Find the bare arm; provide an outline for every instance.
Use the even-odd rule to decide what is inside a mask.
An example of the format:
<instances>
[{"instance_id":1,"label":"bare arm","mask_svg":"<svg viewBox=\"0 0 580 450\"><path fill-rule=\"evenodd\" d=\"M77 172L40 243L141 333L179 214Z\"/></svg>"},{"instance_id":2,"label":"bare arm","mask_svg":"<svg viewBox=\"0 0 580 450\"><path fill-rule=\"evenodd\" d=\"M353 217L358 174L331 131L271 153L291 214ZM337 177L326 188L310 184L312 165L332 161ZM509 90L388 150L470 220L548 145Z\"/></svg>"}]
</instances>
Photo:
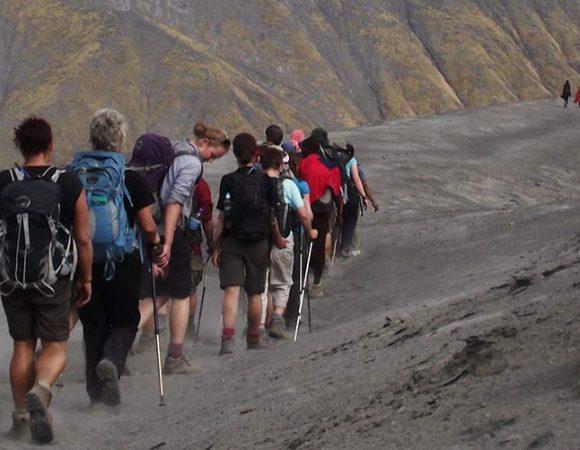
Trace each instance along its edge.
<instances>
[{"instance_id":1,"label":"bare arm","mask_svg":"<svg viewBox=\"0 0 580 450\"><path fill-rule=\"evenodd\" d=\"M214 250L215 246L214 243L215 243L214 238L214 231L215 229L214 224L212 220L208 220L210 221L204 221L202 224L204 233L206 237L206 241L208 248L210 252Z\"/></svg>"},{"instance_id":2,"label":"bare arm","mask_svg":"<svg viewBox=\"0 0 580 450\"><path fill-rule=\"evenodd\" d=\"M219 210L218 216L215 224L214 231L215 245L212 257L212 263L216 268L219 264L219 258L220 246L224 229L225 216L223 211Z\"/></svg>"},{"instance_id":3,"label":"bare arm","mask_svg":"<svg viewBox=\"0 0 580 450\"><path fill-rule=\"evenodd\" d=\"M312 218L308 214L306 207L298 208L296 212L298 218L308 234L311 240L316 240L318 235L318 231L312 228Z\"/></svg>"},{"instance_id":4,"label":"bare arm","mask_svg":"<svg viewBox=\"0 0 580 450\"><path fill-rule=\"evenodd\" d=\"M363 186L367 196L371 202L375 211L378 211L379 207L379 205L376 201L368 183L369 182L363 181Z\"/></svg>"},{"instance_id":5,"label":"bare arm","mask_svg":"<svg viewBox=\"0 0 580 450\"><path fill-rule=\"evenodd\" d=\"M136 216L137 223L138 223L146 242L151 246L150 248L154 257L154 261L159 268L164 268L169 263L169 255L162 251L159 247L161 240L157 232L157 227L154 221L151 210L151 206L148 206L137 211Z\"/></svg>"},{"instance_id":6,"label":"bare arm","mask_svg":"<svg viewBox=\"0 0 580 450\"><path fill-rule=\"evenodd\" d=\"M89 213L84 190L75 202L75 212L73 226L73 236L76 243L78 255L78 277L73 290L73 298L76 304L79 308L87 304L91 299L92 263L93 255L92 244L89 231Z\"/></svg>"},{"instance_id":7,"label":"bare arm","mask_svg":"<svg viewBox=\"0 0 580 450\"><path fill-rule=\"evenodd\" d=\"M365 208L368 206L368 199L362 182L360 176L358 168L358 166L356 163L352 165L351 172L351 177L354 184L357 190L364 200Z\"/></svg>"},{"instance_id":8,"label":"bare arm","mask_svg":"<svg viewBox=\"0 0 580 450\"><path fill-rule=\"evenodd\" d=\"M166 206L165 214L164 237L164 251L167 255L171 255L171 249L174 238L176 227L181 214L181 205L177 203L171 203Z\"/></svg>"},{"instance_id":9,"label":"bare arm","mask_svg":"<svg viewBox=\"0 0 580 450\"><path fill-rule=\"evenodd\" d=\"M310 199L310 194L305 194L303 197L304 202L304 206L306 210L307 214L311 221L313 220L313 212L311 208Z\"/></svg>"}]
</instances>

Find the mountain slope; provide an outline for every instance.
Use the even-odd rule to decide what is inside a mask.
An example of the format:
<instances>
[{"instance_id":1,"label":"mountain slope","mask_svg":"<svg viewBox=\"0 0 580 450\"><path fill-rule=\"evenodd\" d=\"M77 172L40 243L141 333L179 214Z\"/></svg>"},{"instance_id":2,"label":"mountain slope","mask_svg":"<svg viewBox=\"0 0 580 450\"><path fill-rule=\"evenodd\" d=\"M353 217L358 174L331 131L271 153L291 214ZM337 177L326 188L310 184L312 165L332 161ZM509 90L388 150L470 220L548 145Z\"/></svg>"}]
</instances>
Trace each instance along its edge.
<instances>
[{"instance_id":1,"label":"mountain slope","mask_svg":"<svg viewBox=\"0 0 580 450\"><path fill-rule=\"evenodd\" d=\"M579 84L580 0L436 0L356 1L265 0L229 1L91 0L11 0L0 7L0 146L11 149L10 130L20 119L33 112L47 117L54 123L63 158L86 143L86 130L92 111L108 104L124 112L131 122L130 142L147 129L177 137L189 132L192 122L200 118L234 132L243 129L260 133L270 122L277 122L289 129L323 124L329 128L350 128L394 117L412 117L463 108L557 96L564 78ZM16 155L3 153L4 163Z\"/></svg>"}]
</instances>

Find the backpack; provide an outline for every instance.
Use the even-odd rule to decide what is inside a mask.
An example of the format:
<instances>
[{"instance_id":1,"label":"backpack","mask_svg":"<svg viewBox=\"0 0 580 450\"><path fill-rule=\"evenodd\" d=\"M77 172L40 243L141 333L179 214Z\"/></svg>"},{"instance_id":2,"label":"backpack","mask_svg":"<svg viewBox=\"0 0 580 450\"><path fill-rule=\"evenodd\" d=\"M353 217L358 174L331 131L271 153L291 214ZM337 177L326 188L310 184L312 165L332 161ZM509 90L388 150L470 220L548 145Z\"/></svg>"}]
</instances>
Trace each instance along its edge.
<instances>
[{"instance_id":1,"label":"backpack","mask_svg":"<svg viewBox=\"0 0 580 450\"><path fill-rule=\"evenodd\" d=\"M287 172L282 174L281 174L276 183L278 196L278 202L275 209L276 217L280 233L282 237L287 238L296 227L299 222L296 212L284 201L284 189L283 184L285 180L290 180L297 185L295 178L291 177Z\"/></svg>"},{"instance_id":2,"label":"backpack","mask_svg":"<svg viewBox=\"0 0 580 450\"><path fill-rule=\"evenodd\" d=\"M343 197L343 201L345 204L348 202L349 196L353 191L352 189L354 185L346 170L346 165L354 156L354 147L348 143L343 147L335 143L332 145L322 145L322 156L321 161L330 168L335 167L339 168L341 176L341 186Z\"/></svg>"},{"instance_id":3,"label":"backpack","mask_svg":"<svg viewBox=\"0 0 580 450\"><path fill-rule=\"evenodd\" d=\"M175 157L175 153L172 145L168 138L152 133L148 133L139 137L134 146L131 159L126 167L143 175L149 188L155 199L155 202L152 208L152 212L155 222L158 224L162 222L162 213L159 201L160 191L167 172Z\"/></svg>"},{"instance_id":4,"label":"backpack","mask_svg":"<svg viewBox=\"0 0 580 450\"><path fill-rule=\"evenodd\" d=\"M271 208L266 197L265 186L265 173L254 167L247 171L237 171L231 174L233 181L233 188L230 193L231 208L226 218L227 228L230 234L239 241L255 241L266 239L270 234Z\"/></svg>"},{"instance_id":5,"label":"backpack","mask_svg":"<svg viewBox=\"0 0 580 450\"><path fill-rule=\"evenodd\" d=\"M132 157L128 164L127 168L143 175L155 199L152 211L155 222L159 225L163 222L163 212L159 200L161 191L166 175L174 160L180 156L191 155L200 159L195 148L191 146L191 150L182 150L176 151L176 147L180 141L176 142L172 144L168 138L152 133L147 133L138 138L133 149ZM188 218L191 214L193 205L184 205L184 216ZM203 173L203 164L202 166L202 172L196 181L197 182ZM183 219L179 225L183 227Z\"/></svg>"},{"instance_id":6,"label":"backpack","mask_svg":"<svg viewBox=\"0 0 580 450\"><path fill-rule=\"evenodd\" d=\"M93 245L93 263L104 264L104 277L108 281L114 277L116 263L123 261L125 255L131 253L135 250L137 241L135 229L129 227L128 219L124 204L125 197L132 206L130 195L125 185L125 160L122 154L109 151L89 151L76 154L72 164L72 171L80 180L85 189L89 213L89 223L90 233Z\"/></svg>"},{"instance_id":7,"label":"backpack","mask_svg":"<svg viewBox=\"0 0 580 450\"><path fill-rule=\"evenodd\" d=\"M56 182L64 171L50 166L41 176L31 177L24 167L9 170L12 182L3 189L0 199L0 294L8 295L17 290L36 289L45 296L50 297L56 295L53 286L59 278L68 275L73 276L76 265L76 247L71 231L60 222L60 202L62 195L62 187Z\"/></svg>"}]
</instances>

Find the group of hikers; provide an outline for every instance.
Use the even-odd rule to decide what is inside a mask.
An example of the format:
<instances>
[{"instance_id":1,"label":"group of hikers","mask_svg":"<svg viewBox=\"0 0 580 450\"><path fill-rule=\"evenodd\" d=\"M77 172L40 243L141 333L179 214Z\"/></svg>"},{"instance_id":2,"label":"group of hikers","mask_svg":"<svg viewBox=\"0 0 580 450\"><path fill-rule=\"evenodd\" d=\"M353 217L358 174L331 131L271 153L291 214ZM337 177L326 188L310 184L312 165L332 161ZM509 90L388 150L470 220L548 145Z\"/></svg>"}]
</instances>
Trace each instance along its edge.
<instances>
[{"instance_id":1,"label":"group of hikers","mask_svg":"<svg viewBox=\"0 0 580 450\"><path fill-rule=\"evenodd\" d=\"M10 434L16 439L29 435L43 444L54 439L49 407L52 387L64 371L68 336L78 321L82 322L86 371L86 388L91 404L118 405L121 401L119 381L139 329L143 330L137 347L147 348L156 342L160 374L187 374L195 371L184 352L185 339L195 330L196 291L210 262L219 269L220 288L224 291L220 355L235 353L236 317L242 289L247 297L246 349L264 349L264 337L287 339L289 327L296 330L305 293L311 298L324 297L322 282L326 266L336 255L346 257L360 256L357 221L370 203L376 212L379 208L350 144L330 144L326 130L316 127L308 137L296 129L285 142L282 128L273 124L266 129L263 144L249 133L238 133L231 142L225 131L196 122L190 137L175 142L151 132L138 137L128 163L122 153L128 130L127 120L118 111L108 108L97 111L89 124L90 151L77 152L71 164L63 169L53 166L53 137L50 124L42 118L30 117L14 129L14 142L25 162L0 173L0 291L14 348L9 371L14 404ZM214 222L212 191L203 176L203 164L223 157L232 148L239 168L221 178ZM170 341L162 370L159 355L158 311L166 308Z\"/></svg>"},{"instance_id":2,"label":"group of hikers","mask_svg":"<svg viewBox=\"0 0 580 450\"><path fill-rule=\"evenodd\" d=\"M572 96L572 92L571 87L569 80L566 80L564 84L562 89L562 93L560 97L564 100L564 107L565 109L568 105L569 101ZM580 108L580 86L579 86L576 92L574 99L574 103L577 103Z\"/></svg>"}]
</instances>

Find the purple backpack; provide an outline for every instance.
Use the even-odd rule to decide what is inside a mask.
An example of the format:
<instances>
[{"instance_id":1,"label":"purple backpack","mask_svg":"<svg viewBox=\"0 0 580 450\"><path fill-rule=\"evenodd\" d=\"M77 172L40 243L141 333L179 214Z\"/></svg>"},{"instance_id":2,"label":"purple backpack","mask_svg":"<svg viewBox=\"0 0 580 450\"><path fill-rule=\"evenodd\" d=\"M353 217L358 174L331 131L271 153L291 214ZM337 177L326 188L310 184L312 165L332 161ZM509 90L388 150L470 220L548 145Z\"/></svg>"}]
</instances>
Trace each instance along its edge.
<instances>
[{"instance_id":1,"label":"purple backpack","mask_svg":"<svg viewBox=\"0 0 580 450\"><path fill-rule=\"evenodd\" d=\"M131 159L128 164L128 168L141 173L144 177L152 193L158 195L160 189L168 169L172 163L175 156L174 150L172 145L168 138L152 133L148 133L139 137L135 143L133 150Z\"/></svg>"},{"instance_id":2,"label":"purple backpack","mask_svg":"<svg viewBox=\"0 0 580 450\"><path fill-rule=\"evenodd\" d=\"M153 210L153 216L158 224L161 220L161 213L158 200L160 191L166 174L175 157L175 153L172 144L168 138L152 133L148 133L139 137L135 143L133 150L131 159L128 164L127 168L137 172L144 176L145 180L156 200Z\"/></svg>"}]
</instances>

